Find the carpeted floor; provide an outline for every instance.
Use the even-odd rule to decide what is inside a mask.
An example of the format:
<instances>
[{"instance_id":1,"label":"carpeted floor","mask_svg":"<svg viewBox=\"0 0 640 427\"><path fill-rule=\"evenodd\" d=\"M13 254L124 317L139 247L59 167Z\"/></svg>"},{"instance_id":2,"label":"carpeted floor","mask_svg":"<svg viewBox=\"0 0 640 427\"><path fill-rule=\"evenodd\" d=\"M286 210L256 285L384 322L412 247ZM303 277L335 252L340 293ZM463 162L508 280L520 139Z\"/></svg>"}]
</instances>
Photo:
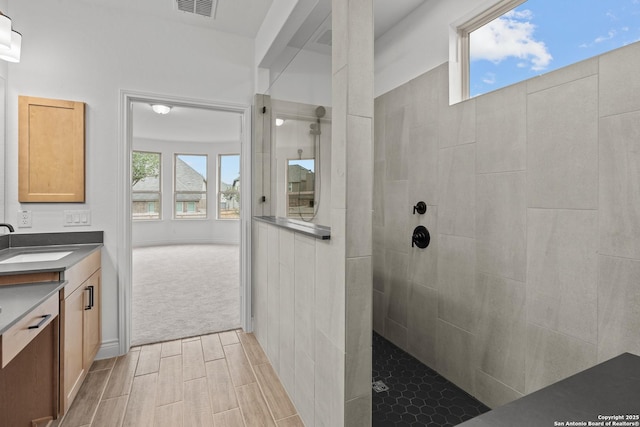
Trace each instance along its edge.
<instances>
[{"instance_id":1,"label":"carpeted floor","mask_svg":"<svg viewBox=\"0 0 640 427\"><path fill-rule=\"evenodd\" d=\"M214 245L194 244L133 248L133 294L132 345L139 345L223 331L240 327L239 264L239 245Z\"/></svg>"}]
</instances>

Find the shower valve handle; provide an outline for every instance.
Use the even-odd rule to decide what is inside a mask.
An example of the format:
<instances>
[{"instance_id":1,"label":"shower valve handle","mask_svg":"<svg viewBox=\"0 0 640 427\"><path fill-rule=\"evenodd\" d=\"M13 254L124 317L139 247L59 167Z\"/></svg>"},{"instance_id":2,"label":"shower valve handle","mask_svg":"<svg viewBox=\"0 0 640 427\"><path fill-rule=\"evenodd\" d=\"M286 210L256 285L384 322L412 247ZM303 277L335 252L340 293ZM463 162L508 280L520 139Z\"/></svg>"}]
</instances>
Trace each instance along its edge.
<instances>
[{"instance_id":1,"label":"shower valve handle","mask_svg":"<svg viewBox=\"0 0 640 427\"><path fill-rule=\"evenodd\" d=\"M416 213L420 214L424 214L427 210L427 206L425 202L423 201L419 201L413 208L413 214L415 215Z\"/></svg>"},{"instance_id":2,"label":"shower valve handle","mask_svg":"<svg viewBox=\"0 0 640 427\"><path fill-rule=\"evenodd\" d=\"M412 247L418 246L416 247L423 249L429 245L430 241L430 235L428 230L424 226L420 225L414 229L412 240Z\"/></svg>"}]
</instances>

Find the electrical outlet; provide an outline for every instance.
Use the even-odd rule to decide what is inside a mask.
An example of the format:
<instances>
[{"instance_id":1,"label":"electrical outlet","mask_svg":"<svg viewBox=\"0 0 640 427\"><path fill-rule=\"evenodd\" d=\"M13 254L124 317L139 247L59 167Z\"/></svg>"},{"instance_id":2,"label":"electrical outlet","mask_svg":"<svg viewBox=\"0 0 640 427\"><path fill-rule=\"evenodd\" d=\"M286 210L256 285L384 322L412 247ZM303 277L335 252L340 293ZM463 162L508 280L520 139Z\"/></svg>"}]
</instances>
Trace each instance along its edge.
<instances>
[{"instance_id":1,"label":"electrical outlet","mask_svg":"<svg viewBox=\"0 0 640 427\"><path fill-rule=\"evenodd\" d=\"M28 228L32 227L32 212L30 211L25 210L21 211L18 211L18 218L17 225L18 223L18 228Z\"/></svg>"}]
</instances>

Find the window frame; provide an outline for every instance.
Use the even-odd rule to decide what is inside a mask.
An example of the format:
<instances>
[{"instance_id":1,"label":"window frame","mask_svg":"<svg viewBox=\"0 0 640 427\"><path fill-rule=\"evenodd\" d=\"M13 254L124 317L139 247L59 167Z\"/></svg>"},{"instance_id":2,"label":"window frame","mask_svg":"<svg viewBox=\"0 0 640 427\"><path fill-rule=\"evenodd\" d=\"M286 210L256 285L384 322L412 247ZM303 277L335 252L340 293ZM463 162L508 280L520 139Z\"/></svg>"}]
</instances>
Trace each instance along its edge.
<instances>
[{"instance_id":1,"label":"window frame","mask_svg":"<svg viewBox=\"0 0 640 427\"><path fill-rule=\"evenodd\" d=\"M218 159L217 168L217 179L216 218L218 220L225 221L229 220L234 221L240 220L240 211L237 218L227 218L221 217L221 210L222 202L221 204L222 191L221 187L222 179L222 158L230 156L238 156L238 164L241 169L241 153L221 153L217 155ZM240 169L239 182L240 184L242 181L242 171ZM240 196L239 197L238 204L240 210ZM242 192L240 187L239 194Z\"/></svg>"},{"instance_id":2,"label":"window frame","mask_svg":"<svg viewBox=\"0 0 640 427\"><path fill-rule=\"evenodd\" d=\"M502 0L489 8L458 26L456 30L457 34L457 46L459 53L458 61L460 66L460 85L461 101L470 99L470 34L474 31L521 5L528 0Z\"/></svg>"},{"instance_id":3,"label":"window frame","mask_svg":"<svg viewBox=\"0 0 640 427\"><path fill-rule=\"evenodd\" d=\"M162 200L163 199L162 195L163 181L162 177L163 173L162 160L163 156L161 152L146 150L131 150L132 164L133 166L133 157L134 153L141 153L156 154L159 156L158 185L158 191L135 191L132 184L131 187L131 221L162 221L163 217ZM135 202L133 199L133 194L151 194L149 193L158 194L158 200L153 202L158 204L158 218L134 218L134 211L133 207ZM145 201L147 205L145 210L148 214L148 205L149 201Z\"/></svg>"},{"instance_id":4,"label":"window frame","mask_svg":"<svg viewBox=\"0 0 640 427\"><path fill-rule=\"evenodd\" d=\"M173 153L173 201L172 205L173 217L174 220L209 220L209 186L208 182L209 168L209 158L208 154L192 153ZM177 191L177 180L178 176L177 172L178 156L194 156L204 157L206 160L206 165L205 170L207 175L204 179L206 191ZM185 215L188 211L184 211L185 201L177 201L179 194L203 194L205 199L205 206L206 212L204 216L198 216L190 217L189 215ZM178 202L180 202L183 209L182 213L179 215L176 208Z\"/></svg>"}]
</instances>

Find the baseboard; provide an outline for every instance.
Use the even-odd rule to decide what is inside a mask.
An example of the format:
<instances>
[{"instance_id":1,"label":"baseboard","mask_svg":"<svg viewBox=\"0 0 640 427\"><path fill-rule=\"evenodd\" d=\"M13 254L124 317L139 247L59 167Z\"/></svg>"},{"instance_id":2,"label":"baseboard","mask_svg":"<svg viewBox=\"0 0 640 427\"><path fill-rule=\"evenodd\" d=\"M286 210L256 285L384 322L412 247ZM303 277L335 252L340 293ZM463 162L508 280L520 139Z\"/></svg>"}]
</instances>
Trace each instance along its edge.
<instances>
[{"instance_id":1,"label":"baseboard","mask_svg":"<svg viewBox=\"0 0 640 427\"><path fill-rule=\"evenodd\" d=\"M112 339L114 340L104 341L103 342L96 356L96 360L106 359L115 357L120 355L120 344L118 339Z\"/></svg>"}]
</instances>

